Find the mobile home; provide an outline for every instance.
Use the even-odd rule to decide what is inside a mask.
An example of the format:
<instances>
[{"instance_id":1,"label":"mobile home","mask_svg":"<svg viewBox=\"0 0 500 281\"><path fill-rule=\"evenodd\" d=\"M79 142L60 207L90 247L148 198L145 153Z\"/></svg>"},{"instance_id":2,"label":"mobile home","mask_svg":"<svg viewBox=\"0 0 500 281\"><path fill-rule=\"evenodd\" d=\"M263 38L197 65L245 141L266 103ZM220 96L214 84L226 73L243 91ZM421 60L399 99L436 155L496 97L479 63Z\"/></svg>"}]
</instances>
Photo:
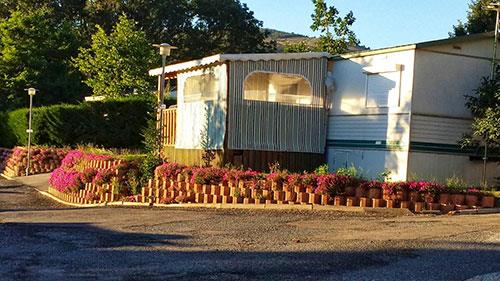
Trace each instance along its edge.
<instances>
[{"instance_id":1,"label":"mobile home","mask_svg":"<svg viewBox=\"0 0 500 281\"><path fill-rule=\"evenodd\" d=\"M217 150L217 162L221 165L227 163L265 171L270 163L277 161L284 167L293 170L311 169L325 162L326 130L327 122L325 76L330 55L326 53L296 53L294 54L221 54L190 61L166 66L165 70L167 79L176 81L177 104L175 108L165 109L163 131L166 157L170 160L190 164L201 164L202 149ZM162 68L150 70L150 75L161 77Z\"/></svg>"},{"instance_id":2,"label":"mobile home","mask_svg":"<svg viewBox=\"0 0 500 281\"><path fill-rule=\"evenodd\" d=\"M457 143L464 133L470 132L471 124L471 114L465 106L465 95L471 94L479 85L481 78L490 75L493 33L485 33L376 50L356 52L334 57L333 72L335 87L328 116L327 153L328 163L332 169L353 165L359 167L371 178L386 170L390 171L393 180L403 180L419 178L434 179L442 181L453 175L461 177L472 183L478 183L481 177L482 161L480 155L481 151L463 151ZM488 165L487 176L490 182L500 175L499 166L491 161Z\"/></svg>"}]
</instances>

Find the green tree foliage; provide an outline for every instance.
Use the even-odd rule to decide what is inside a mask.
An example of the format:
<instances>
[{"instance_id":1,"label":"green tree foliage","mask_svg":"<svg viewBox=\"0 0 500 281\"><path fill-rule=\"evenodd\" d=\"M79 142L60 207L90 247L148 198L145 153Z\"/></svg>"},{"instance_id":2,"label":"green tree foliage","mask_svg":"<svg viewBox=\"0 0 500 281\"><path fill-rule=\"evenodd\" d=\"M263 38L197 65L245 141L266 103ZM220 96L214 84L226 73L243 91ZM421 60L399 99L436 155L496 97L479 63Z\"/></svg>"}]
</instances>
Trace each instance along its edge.
<instances>
[{"instance_id":1,"label":"green tree foliage","mask_svg":"<svg viewBox=\"0 0 500 281\"><path fill-rule=\"evenodd\" d=\"M302 41L298 41L300 42L286 43L284 47L284 52L287 53L293 53L306 52L310 52L315 50L317 49L309 45L306 42Z\"/></svg>"},{"instance_id":2,"label":"green tree foliage","mask_svg":"<svg viewBox=\"0 0 500 281\"><path fill-rule=\"evenodd\" d=\"M343 18L339 15L339 11L333 6L327 6L325 0L312 0L315 8L314 13L311 15L313 22L310 28L314 31L320 31L321 33L319 44L319 49L332 54L336 54L343 53L348 50L348 46L356 46L359 42L351 28L356 19L351 11Z\"/></svg>"},{"instance_id":3,"label":"green tree foliage","mask_svg":"<svg viewBox=\"0 0 500 281\"><path fill-rule=\"evenodd\" d=\"M97 26L97 31L92 37L92 45L88 48L81 48L77 58L74 59L75 65L86 77L84 81L93 91L93 95L99 95L111 97L115 97L130 94L136 91L141 94L147 93L153 83L151 78L148 74L148 70L153 66L155 61L157 61L157 57L152 46L148 41L144 32L138 30L133 20L129 20L124 15L119 18L118 23L108 36L100 26Z\"/></svg>"},{"instance_id":4,"label":"green tree foliage","mask_svg":"<svg viewBox=\"0 0 500 281\"><path fill-rule=\"evenodd\" d=\"M18 107L25 104L24 100L13 103L14 93L11 79L6 82L4 77L22 77L18 74L44 76L44 80L30 79L18 79L17 87L23 89L30 85L40 89L45 96L35 99L35 102L56 103L76 100L86 90L84 84L79 82L81 75L68 64L72 57L76 57L79 48L92 49L92 36L97 33L104 34L96 26L101 27L105 34L112 34L114 26L120 22L120 16L124 14L136 23L136 29L144 32L148 44L166 42L179 47L169 58L169 62L190 59L217 53L225 53L262 52L275 50L275 42L266 40L266 32L261 30L262 23L256 19L246 5L237 0L103 0L95 1L73 0L0 0L0 21L3 25L0 32L10 38L6 44L9 52L19 54L17 59L0 60L0 87L0 111L7 103L7 96L12 107ZM47 60L39 64L33 57L25 57L25 54L35 54L37 60ZM22 72L20 65L25 65L36 72L27 71ZM4 53L3 46L0 46L0 53ZM149 87L154 88L154 82Z\"/></svg>"},{"instance_id":5,"label":"green tree foliage","mask_svg":"<svg viewBox=\"0 0 500 281\"><path fill-rule=\"evenodd\" d=\"M453 26L453 32L450 33L450 36L460 36L470 34L481 33L494 30L495 26L496 12L487 10L485 8L487 5L495 1L489 0L472 0L469 5L469 9L467 14L467 18L465 23L458 21L457 25Z\"/></svg>"},{"instance_id":6,"label":"green tree foliage","mask_svg":"<svg viewBox=\"0 0 500 281\"><path fill-rule=\"evenodd\" d=\"M500 148L500 67L497 67L495 79L487 78L483 78L480 86L475 91L473 95L466 96L467 101L466 105L471 111L473 115L473 122L472 126L473 130L472 136L467 136L464 140L464 144L469 146L487 143L491 148Z\"/></svg>"},{"instance_id":7,"label":"green tree foliage","mask_svg":"<svg viewBox=\"0 0 500 281\"><path fill-rule=\"evenodd\" d=\"M12 12L8 18L0 19L0 110L19 107L27 104L27 95L24 89L28 87L34 87L40 90L40 94L36 96L35 102L40 105L62 102L73 102L81 98L82 86L79 73L71 67L69 58L77 53L78 43L76 35L67 21L55 21L49 15L53 12L47 8L40 8L22 12L18 11Z\"/></svg>"},{"instance_id":8,"label":"green tree foliage","mask_svg":"<svg viewBox=\"0 0 500 281\"><path fill-rule=\"evenodd\" d=\"M191 5L193 24L190 37L191 42L185 42L184 48L186 57L197 57L212 53L223 53L264 52L273 51L276 47L275 42L266 42L267 32L262 30L262 22L254 18L253 12L249 10L246 4L242 4L237 0L220 0L216 1L208 0L192 0Z\"/></svg>"}]
</instances>

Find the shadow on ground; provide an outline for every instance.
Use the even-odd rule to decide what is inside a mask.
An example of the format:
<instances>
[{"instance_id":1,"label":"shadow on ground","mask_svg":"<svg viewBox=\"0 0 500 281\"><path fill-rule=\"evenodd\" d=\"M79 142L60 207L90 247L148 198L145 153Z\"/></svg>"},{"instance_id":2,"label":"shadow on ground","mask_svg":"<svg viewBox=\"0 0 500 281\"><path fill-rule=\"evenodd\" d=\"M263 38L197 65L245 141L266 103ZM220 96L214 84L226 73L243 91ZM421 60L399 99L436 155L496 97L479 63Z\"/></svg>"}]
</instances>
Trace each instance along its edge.
<instances>
[{"instance_id":1,"label":"shadow on ground","mask_svg":"<svg viewBox=\"0 0 500 281\"><path fill-rule=\"evenodd\" d=\"M192 237L183 235L118 232L83 223L2 223L0 229L0 280L100 280L300 280L463 280L484 273L500 271L500 243L473 243L432 241L430 248L418 249L399 247L380 250L339 251L274 252L198 250L190 242Z\"/></svg>"}]
</instances>

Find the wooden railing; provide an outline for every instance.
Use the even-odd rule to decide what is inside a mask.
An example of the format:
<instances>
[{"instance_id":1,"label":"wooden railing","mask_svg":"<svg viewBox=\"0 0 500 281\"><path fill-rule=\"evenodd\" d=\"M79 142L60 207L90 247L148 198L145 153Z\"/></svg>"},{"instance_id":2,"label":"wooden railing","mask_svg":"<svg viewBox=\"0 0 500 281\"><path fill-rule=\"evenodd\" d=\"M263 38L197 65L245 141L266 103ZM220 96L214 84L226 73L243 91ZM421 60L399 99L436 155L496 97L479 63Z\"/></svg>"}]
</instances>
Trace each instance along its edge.
<instances>
[{"instance_id":1,"label":"wooden railing","mask_svg":"<svg viewBox=\"0 0 500 281\"><path fill-rule=\"evenodd\" d=\"M168 108L170 109L165 109L162 114L163 118L163 122L162 135L163 145L168 146L173 146L175 145L176 133L176 108Z\"/></svg>"}]
</instances>

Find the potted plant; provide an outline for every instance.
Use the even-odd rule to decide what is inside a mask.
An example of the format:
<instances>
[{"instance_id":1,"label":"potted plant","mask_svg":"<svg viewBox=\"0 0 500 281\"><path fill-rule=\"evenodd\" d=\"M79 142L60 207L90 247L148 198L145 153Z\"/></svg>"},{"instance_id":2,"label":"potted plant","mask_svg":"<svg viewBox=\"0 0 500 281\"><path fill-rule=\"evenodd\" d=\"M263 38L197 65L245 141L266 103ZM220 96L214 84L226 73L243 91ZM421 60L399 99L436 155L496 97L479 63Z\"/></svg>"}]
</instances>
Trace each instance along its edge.
<instances>
[{"instance_id":1,"label":"potted plant","mask_svg":"<svg viewBox=\"0 0 500 281\"><path fill-rule=\"evenodd\" d=\"M479 188L469 188L466 190L465 199L465 204L470 208L471 208L478 205L479 199L481 195L481 192Z\"/></svg>"}]
</instances>

